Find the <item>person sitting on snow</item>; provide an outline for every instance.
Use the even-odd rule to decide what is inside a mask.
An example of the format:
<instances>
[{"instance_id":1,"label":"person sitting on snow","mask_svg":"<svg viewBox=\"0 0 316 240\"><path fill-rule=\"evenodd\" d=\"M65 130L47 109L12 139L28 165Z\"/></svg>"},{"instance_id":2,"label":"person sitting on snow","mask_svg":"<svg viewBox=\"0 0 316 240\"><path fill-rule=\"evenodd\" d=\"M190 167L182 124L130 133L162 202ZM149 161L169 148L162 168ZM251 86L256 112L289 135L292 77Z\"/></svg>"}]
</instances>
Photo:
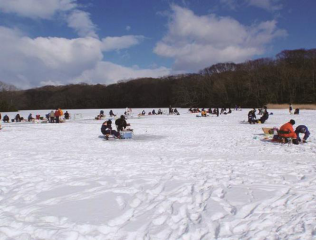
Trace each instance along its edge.
<instances>
[{"instance_id":1,"label":"person sitting on snow","mask_svg":"<svg viewBox=\"0 0 316 240\"><path fill-rule=\"evenodd\" d=\"M20 114L17 114L15 117L15 121L17 122L21 122L22 118L21 120Z\"/></svg>"},{"instance_id":2,"label":"person sitting on snow","mask_svg":"<svg viewBox=\"0 0 316 240\"><path fill-rule=\"evenodd\" d=\"M115 117L116 116L111 109L109 113L110 117Z\"/></svg>"},{"instance_id":3,"label":"person sitting on snow","mask_svg":"<svg viewBox=\"0 0 316 240\"><path fill-rule=\"evenodd\" d=\"M294 144L298 144L297 135L294 130L293 127L294 124L295 126L295 120L291 119L288 123L286 123L280 127L278 134L281 139L285 142L287 142L287 139L290 138L292 139L292 143Z\"/></svg>"},{"instance_id":4,"label":"person sitting on snow","mask_svg":"<svg viewBox=\"0 0 316 240\"><path fill-rule=\"evenodd\" d=\"M117 129L118 132L123 131L128 125L125 119L125 116L121 115L121 117L115 121L115 122Z\"/></svg>"},{"instance_id":5,"label":"person sitting on snow","mask_svg":"<svg viewBox=\"0 0 316 240\"><path fill-rule=\"evenodd\" d=\"M115 137L120 139L121 138L119 132L118 132L114 130L112 130L112 122L113 121L110 120L106 121L102 124L101 129L102 134L105 135L106 140L110 139L109 138L109 135L113 135Z\"/></svg>"},{"instance_id":6,"label":"person sitting on snow","mask_svg":"<svg viewBox=\"0 0 316 240\"><path fill-rule=\"evenodd\" d=\"M299 111L300 111L297 107L294 112L295 115L299 115Z\"/></svg>"},{"instance_id":7,"label":"person sitting on snow","mask_svg":"<svg viewBox=\"0 0 316 240\"><path fill-rule=\"evenodd\" d=\"M64 115L66 120L69 120L70 116L67 110Z\"/></svg>"},{"instance_id":8,"label":"person sitting on snow","mask_svg":"<svg viewBox=\"0 0 316 240\"><path fill-rule=\"evenodd\" d=\"M156 115L156 113L154 109L152 111L152 115Z\"/></svg>"},{"instance_id":9,"label":"person sitting on snow","mask_svg":"<svg viewBox=\"0 0 316 240\"><path fill-rule=\"evenodd\" d=\"M146 113L144 109L141 114L141 115L145 115Z\"/></svg>"},{"instance_id":10,"label":"person sitting on snow","mask_svg":"<svg viewBox=\"0 0 316 240\"><path fill-rule=\"evenodd\" d=\"M265 123L265 121L269 118L269 114L266 108L263 110L263 114L260 119L255 122L259 123Z\"/></svg>"},{"instance_id":11,"label":"person sitting on snow","mask_svg":"<svg viewBox=\"0 0 316 240\"><path fill-rule=\"evenodd\" d=\"M28 117L28 121L31 122L34 118L33 119L31 112Z\"/></svg>"},{"instance_id":12,"label":"person sitting on snow","mask_svg":"<svg viewBox=\"0 0 316 240\"><path fill-rule=\"evenodd\" d=\"M175 108L173 112L175 113L173 114L179 115L180 115L180 114L176 108Z\"/></svg>"},{"instance_id":13,"label":"person sitting on snow","mask_svg":"<svg viewBox=\"0 0 316 240\"><path fill-rule=\"evenodd\" d=\"M256 123L256 119L255 110L256 112L255 108L251 110L250 110L248 114L248 122L251 124L255 124Z\"/></svg>"},{"instance_id":14,"label":"person sitting on snow","mask_svg":"<svg viewBox=\"0 0 316 240\"><path fill-rule=\"evenodd\" d=\"M162 115L163 114L161 109L158 110L158 115Z\"/></svg>"},{"instance_id":15,"label":"person sitting on snow","mask_svg":"<svg viewBox=\"0 0 316 240\"><path fill-rule=\"evenodd\" d=\"M307 140L310 135L310 133L308 129L305 125L300 125L296 128L295 132L297 136L297 140L300 142L306 143ZM299 136L300 133L304 133L304 136L302 141L301 138Z\"/></svg>"},{"instance_id":16,"label":"person sitting on snow","mask_svg":"<svg viewBox=\"0 0 316 240\"><path fill-rule=\"evenodd\" d=\"M5 115L3 118L3 122L5 122L9 123L10 120L8 115Z\"/></svg>"},{"instance_id":17,"label":"person sitting on snow","mask_svg":"<svg viewBox=\"0 0 316 240\"><path fill-rule=\"evenodd\" d=\"M207 115L206 111L204 110L202 110L201 115L202 117L206 117Z\"/></svg>"}]
</instances>

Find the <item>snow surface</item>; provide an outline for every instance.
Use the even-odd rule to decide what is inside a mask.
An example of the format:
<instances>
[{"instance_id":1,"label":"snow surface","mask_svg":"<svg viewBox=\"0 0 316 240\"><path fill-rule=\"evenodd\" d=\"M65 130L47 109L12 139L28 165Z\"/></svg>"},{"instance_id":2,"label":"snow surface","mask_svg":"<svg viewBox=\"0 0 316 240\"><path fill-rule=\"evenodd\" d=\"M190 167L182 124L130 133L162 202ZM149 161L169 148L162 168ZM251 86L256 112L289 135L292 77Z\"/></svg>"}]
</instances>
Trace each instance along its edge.
<instances>
[{"instance_id":1,"label":"snow surface","mask_svg":"<svg viewBox=\"0 0 316 240\"><path fill-rule=\"evenodd\" d=\"M291 239L316 239L316 146L315 141L316 111L301 110L300 115L289 115L288 110L274 110L266 124L248 125L239 122L247 119L247 109L218 117L197 118L194 114L189 114L186 109L180 109L181 116L147 116L128 120L135 132L132 140L105 140L101 136L100 128L103 121L92 120L101 109L90 110L69 110L70 114L81 113L84 119L72 120L63 124L42 124L16 123L2 124L3 128L0 132L0 239L12 240L55 239L80 240L97 239L126 240L151 239ZM291 119L295 119L297 124L305 124L310 128L311 136L308 144L292 145L260 141L264 138L261 128L266 127L280 126ZM48 109L40 111L20 111L21 116L27 117L29 113L38 114L49 113ZM123 113L124 109L113 109L119 114ZM134 114L142 109L133 109ZM9 113L10 117L14 117L16 113Z\"/></svg>"}]
</instances>

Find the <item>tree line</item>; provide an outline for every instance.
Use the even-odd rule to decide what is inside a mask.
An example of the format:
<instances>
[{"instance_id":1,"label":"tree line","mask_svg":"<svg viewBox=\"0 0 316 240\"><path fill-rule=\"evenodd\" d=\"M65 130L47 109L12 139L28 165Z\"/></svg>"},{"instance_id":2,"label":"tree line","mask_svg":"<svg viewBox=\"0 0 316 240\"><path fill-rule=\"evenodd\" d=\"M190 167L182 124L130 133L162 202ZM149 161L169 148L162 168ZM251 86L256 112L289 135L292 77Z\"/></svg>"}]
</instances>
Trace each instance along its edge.
<instances>
[{"instance_id":1,"label":"tree line","mask_svg":"<svg viewBox=\"0 0 316 240\"><path fill-rule=\"evenodd\" d=\"M244 107L260 107L268 103L280 104L285 103L316 103L315 75L316 71L316 49L300 49L296 50L284 50L273 58L265 58L253 60L238 64L232 63L222 63L216 64L202 70L198 73L170 76L159 78L144 78L127 81L122 81L107 86L99 84L95 85L82 84L59 86L48 86L20 91L13 91L1 90L0 95L0 111L31 109L52 109L61 108L68 109L101 108L123 108L127 107L138 108L149 108L174 106L181 107L232 107L236 105Z\"/></svg>"}]
</instances>

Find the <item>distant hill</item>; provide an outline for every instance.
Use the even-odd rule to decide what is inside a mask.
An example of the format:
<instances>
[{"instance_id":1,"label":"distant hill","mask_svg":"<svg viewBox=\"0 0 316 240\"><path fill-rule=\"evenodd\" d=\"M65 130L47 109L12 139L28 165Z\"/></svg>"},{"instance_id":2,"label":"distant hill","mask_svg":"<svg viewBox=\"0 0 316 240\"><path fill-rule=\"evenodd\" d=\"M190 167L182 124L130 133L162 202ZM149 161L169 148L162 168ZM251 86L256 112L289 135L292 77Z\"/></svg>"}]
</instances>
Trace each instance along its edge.
<instances>
[{"instance_id":1,"label":"distant hill","mask_svg":"<svg viewBox=\"0 0 316 240\"><path fill-rule=\"evenodd\" d=\"M0 91L15 91L19 90L18 88L13 85L9 84L7 84L3 82L0 81Z\"/></svg>"},{"instance_id":2,"label":"distant hill","mask_svg":"<svg viewBox=\"0 0 316 240\"><path fill-rule=\"evenodd\" d=\"M46 86L38 88L17 91L14 86L1 83L0 88L0 111L7 111L15 109L54 109L58 108L71 109L96 108L123 108L127 107L140 108L176 107L204 107L208 108L221 107L232 107L236 105L244 107L261 107L267 103L280 104L316 104L316 49L299 49L295 50L284 50L273 58L266 58L253 60L237 64L233 63L219 63L206 68L195 74L186 74L156 78L146 78L123 81L110 85L94 85L82 84L59 86Z\"/></svg>"}]
</instances>

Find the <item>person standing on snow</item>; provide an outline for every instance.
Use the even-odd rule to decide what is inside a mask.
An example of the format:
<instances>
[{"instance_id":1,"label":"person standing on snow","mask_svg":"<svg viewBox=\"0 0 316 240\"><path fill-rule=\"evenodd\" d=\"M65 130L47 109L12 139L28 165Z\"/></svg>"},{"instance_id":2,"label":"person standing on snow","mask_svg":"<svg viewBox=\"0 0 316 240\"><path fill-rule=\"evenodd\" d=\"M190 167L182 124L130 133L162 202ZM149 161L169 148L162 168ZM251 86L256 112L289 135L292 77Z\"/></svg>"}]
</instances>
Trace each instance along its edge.
<instances>
[{"instance_id":1,"label":"person standing on snow","mask_svg":"<svg viewBox=\"0 0 316 240\"><path fill-rule=\"evenodd\" d=\"M293 110L292 104L290 104L289 107L289 113L292 114L292 110Z\"/></svg>"}]
</instances>

